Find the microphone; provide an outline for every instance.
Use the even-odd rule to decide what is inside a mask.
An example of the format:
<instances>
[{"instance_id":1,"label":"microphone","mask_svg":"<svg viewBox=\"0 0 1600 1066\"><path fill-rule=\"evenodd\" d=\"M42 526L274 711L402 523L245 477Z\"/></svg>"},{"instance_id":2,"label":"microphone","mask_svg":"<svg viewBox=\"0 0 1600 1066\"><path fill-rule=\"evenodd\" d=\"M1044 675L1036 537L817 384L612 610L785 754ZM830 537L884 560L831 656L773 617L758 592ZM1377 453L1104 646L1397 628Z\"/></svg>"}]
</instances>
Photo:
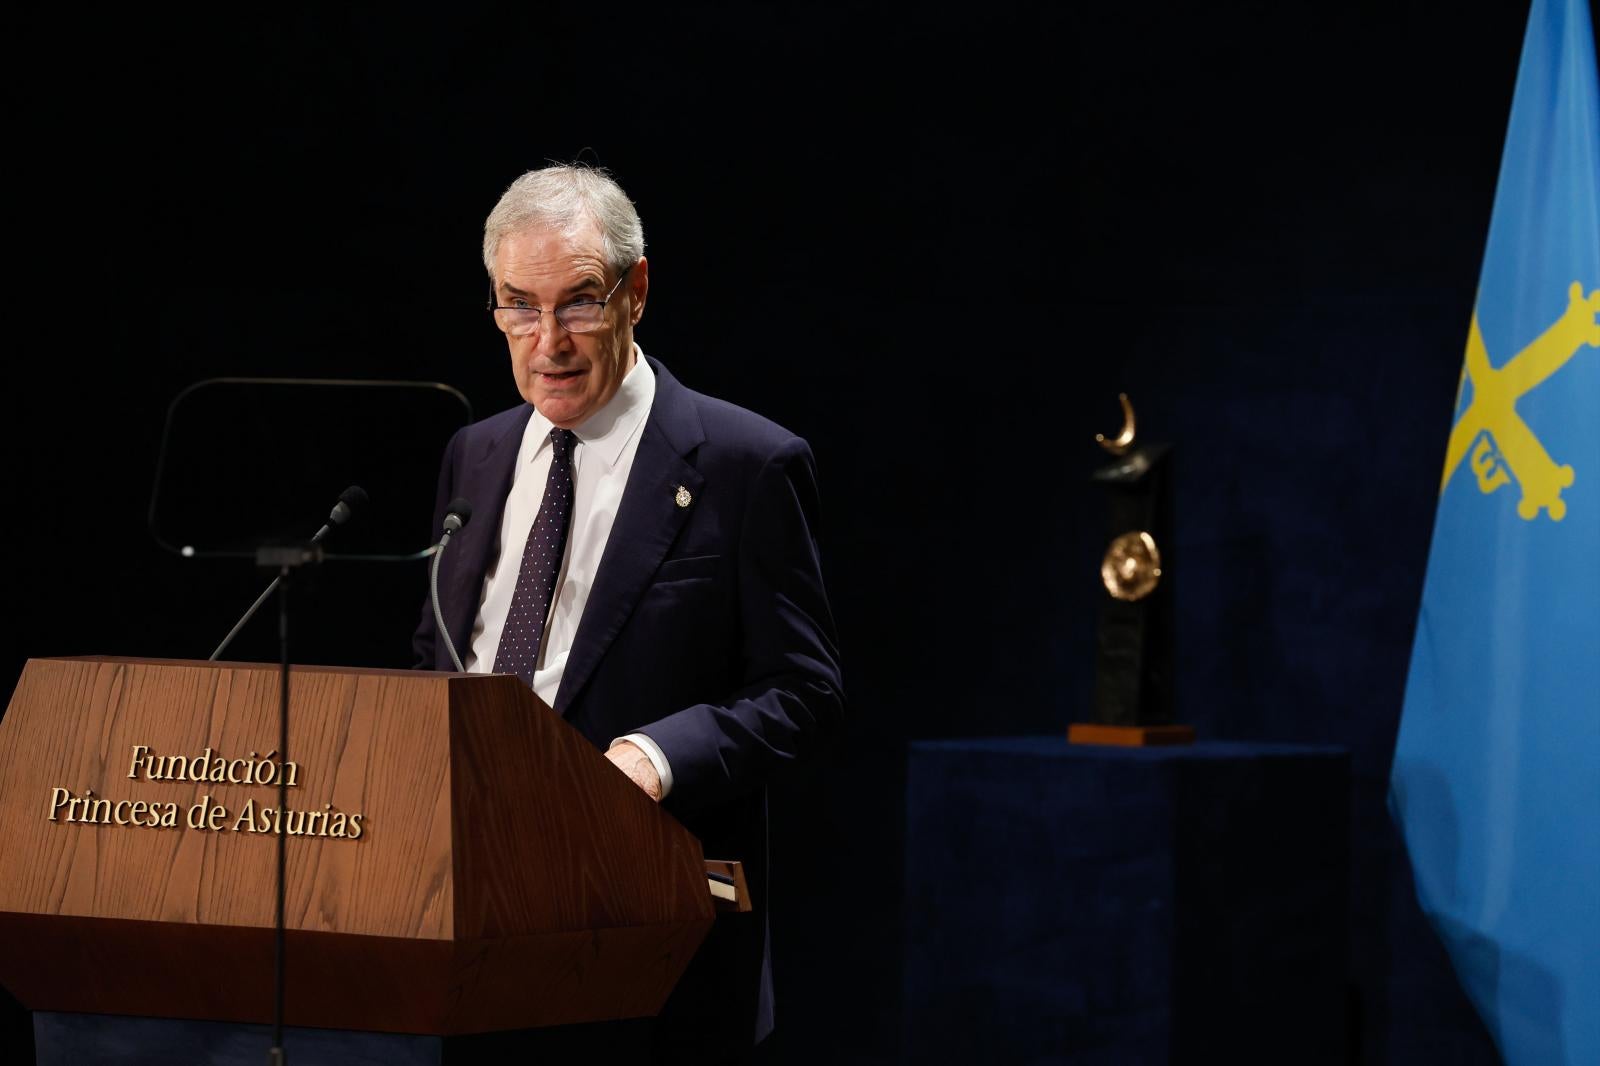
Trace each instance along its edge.
<instances>
[{"instance_id":1,"label":"microphone","mask_svg":"<svg viewBox=\"0 0 1600 1066\"><path fill-rule=\"evenodd\" d=\"M369 498L365 490L357 485L351 485L341 493L330 514L328 521L311 539L313 543L319 542L333 527L342 526L366 508Z\"/></svg>"},{"instance_id":2,"label":"microphone","mask_svg":"<svg viewBox=\"0 0 1600 1066\"><path fill-rule=\"evenodd\" d=\"M451 501L447 508L447 512L443 522L443 535L441 539L441 546L446 543L451 536L462 529L470 519L472 512L471 503L464 498L458 497Z\"/></svg>"},{"instance_id":3,"label":"microphone","mask_svg":"<svg viewBox=\"0 0 1600 1066\"><path fill-rule=\"evenodd\" d=\"M358 485L351 485L342 492L330 513L328 520L309 540L314 544L319 543L335 528L346 524L366 507L369 501L367 492ZM215 661L278 587L282 580L281 575L275 578L238 621L210 656L208 661Z\"/></svg>"},{"instance_id":4,"label":"microphone","mask_svg":"<svg viewBox=\"0 0 1600 1066\"><path fill-rule=\"evenodd\" d=\"M438 576L443 553L451 537L462 529L470 519L472 511L471 504L465 498L457 497L448 504L442 526L442 534L430 568L430 596L438 635L443 641L451 660L457 672L466 672L451 639L443 617L438 594Z\"/></svg>"}]
</instances>

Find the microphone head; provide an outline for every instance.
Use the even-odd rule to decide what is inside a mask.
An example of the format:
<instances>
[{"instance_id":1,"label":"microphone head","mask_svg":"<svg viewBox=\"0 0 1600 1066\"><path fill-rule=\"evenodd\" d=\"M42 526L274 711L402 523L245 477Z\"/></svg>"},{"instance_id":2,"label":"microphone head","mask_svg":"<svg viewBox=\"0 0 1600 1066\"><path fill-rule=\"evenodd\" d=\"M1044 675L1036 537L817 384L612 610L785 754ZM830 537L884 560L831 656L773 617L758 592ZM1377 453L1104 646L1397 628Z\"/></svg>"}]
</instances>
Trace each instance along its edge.
<instances>
[{"instance_id":1,"label":"microphone head","mask_svg":"<svg viewBox=\"0 0 1600 1066\"><path fill-rule=\"evenodd\" d=\"M342 492L330 515L330 524L335 525L343 525L368 505L369 497L365 490L357 485L351 485Z\"/></svg>"},{"instance_id":2,"label":"microphone head","mask_svg":"<svg viewBox=\"0 0 1600 1066\"><path fill-rule=\"evenodd\" d=\"M472 512L471 503L464 498L458 497L449 503L443 525L444 532L453 534L465 526L470 519Z\"/></svg>"}]
</instances>

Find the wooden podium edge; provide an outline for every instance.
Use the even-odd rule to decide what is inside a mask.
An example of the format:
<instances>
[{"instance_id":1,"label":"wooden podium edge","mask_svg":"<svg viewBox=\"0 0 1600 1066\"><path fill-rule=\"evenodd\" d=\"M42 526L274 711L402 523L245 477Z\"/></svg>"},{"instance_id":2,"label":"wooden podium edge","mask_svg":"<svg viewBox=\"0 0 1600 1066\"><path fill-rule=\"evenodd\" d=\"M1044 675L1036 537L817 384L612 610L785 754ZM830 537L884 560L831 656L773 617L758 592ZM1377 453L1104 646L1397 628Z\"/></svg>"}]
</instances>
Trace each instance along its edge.
<instances>
[{"instance_id":1,"label":"wooden podium edge","mask_svg":"<svg viewBox=\"0 0 1600 1066\"><path fill-rule=\"evenodd\" d=\"M0 979L26 1008L40 1010L262 1024L273 1021L273 929L262 927L197 925L183 922L0 912L0 934L10 943L31 945L33 956L51 960L53 966L14 965L10 953L0 959ZM442 1034L447 1031L448 986L456 944L448 940L356 935L291 929L287 932L288 988L285 1023L315 1028ZM389 1023L396 1014L407 1019L403 1029ZM420 972L429 976L421 982L410 976ZM314 967L296 962L316 958Z\"/></svg>"},{"instance_id":2,"label":"wooden podium edge","mask_svg":"<svg viewBox=\"0 0 1600 1066\"><path fill-rule=\"evenodd\" d=\"M287 933L288 993L285 1023L310 1028L447 1036L656 1015L708 930L711 920L558 932L493 940L415 939L296 930ZM9 944L37 944L56 965L27 968L0 954L0 978L23 1005L32 1010L261 1024L273 1021L273 931L269 928L0 912L0 934ZM639 986L618 981L650 947L662 978ZM585 997L583 986L622 989L617 996Z\"/></svg>"},{"instance_id":3,"label":"wooden podium edge","mask_svg":"<svg viewBox=\"0 0 1600 1066\"><path fill-rule=\"evenodd\" d=\"M1194 743L1196 736L1193 727L1185 725L1132 726L1107 725L1094 723L1074 723L1069 726L1067 737L1069 743L1077 744L1130 747L1180 746Z\"/></svg>"}]
</instances>

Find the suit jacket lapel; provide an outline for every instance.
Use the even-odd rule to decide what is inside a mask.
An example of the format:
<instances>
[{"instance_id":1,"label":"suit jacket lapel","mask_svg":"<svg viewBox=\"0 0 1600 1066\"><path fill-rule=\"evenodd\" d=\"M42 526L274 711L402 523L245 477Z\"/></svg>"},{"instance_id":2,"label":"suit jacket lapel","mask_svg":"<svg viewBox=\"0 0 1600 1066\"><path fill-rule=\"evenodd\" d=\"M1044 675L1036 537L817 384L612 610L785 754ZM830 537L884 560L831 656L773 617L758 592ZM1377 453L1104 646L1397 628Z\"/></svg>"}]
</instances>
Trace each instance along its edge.
<instances>
[{"instance_id":1,"label":"suit jacket lapel","mask_svg":"<svg viewBox=\"0 0 1600 1066\"><path fill-rule=\"evenodd\" d=\"M500 432L479 441L476 452L465 457L464 476L456 491L474 505L473 517L447 548L445 587L441 589L445 618L459 655L465 660L472 626L475 621L484 580L498 539L506 500L510 491L516 459L534 407L525 404Z\"/></svg>"},{"instance_id":2,"label":"suit jacket lapel","mask_svg":"<svg viewBox=\"0 0 1600 1066\"><path fill-rule=\"evenodd\" d=\"M636 606L691 510L675 502L680 485L698 498L704 479L686 458L704 439L704 432L687 391L654 359L648 360L657 377L656 391L622 499L567 662L554 705L565 714Z\"/></svg>"}]
</instances>

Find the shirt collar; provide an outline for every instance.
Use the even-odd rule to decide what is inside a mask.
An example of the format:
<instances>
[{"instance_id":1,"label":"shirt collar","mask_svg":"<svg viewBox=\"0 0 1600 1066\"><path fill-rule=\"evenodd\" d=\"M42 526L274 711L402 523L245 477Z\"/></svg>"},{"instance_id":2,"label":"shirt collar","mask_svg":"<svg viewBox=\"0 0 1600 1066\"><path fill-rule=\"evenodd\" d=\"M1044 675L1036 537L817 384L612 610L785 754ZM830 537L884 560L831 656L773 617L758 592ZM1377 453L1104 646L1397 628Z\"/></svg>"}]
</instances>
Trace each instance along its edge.
<instances>
[{"instance_id":1,"label":"shirt collar","mask_svg":"<svg viewBox=\"0 0 1600 1066\"><path fill-rule=\"evenodd\" d=\"M650 410L655 391L655 375L636 342L633 346L634 364L611 399L573 430L579 441L610 469L616 465L629 441L638 432ZM526 457L529 461L547 446L552 425L535 407L526 432L536 443Z\"/></svg>"}]
</instances>

